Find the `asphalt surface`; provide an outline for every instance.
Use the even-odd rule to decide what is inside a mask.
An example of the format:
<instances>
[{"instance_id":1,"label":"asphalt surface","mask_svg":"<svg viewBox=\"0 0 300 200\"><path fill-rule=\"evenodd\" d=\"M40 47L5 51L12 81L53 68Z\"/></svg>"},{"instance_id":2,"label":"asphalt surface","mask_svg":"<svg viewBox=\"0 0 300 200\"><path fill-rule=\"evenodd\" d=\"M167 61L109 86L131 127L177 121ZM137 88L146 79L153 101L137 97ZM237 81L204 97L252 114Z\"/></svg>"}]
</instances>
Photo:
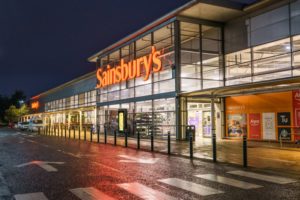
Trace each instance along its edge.
<instances>
[{"instance_id":1,"label":"asphalt surface","mask_svg":"<svg viewBox=\"0 0 300 200\"><path fill-rule=\"evenodd\" d=\"M11 199L38 199L61 200L81 199L85 200L102 199L126 199L130 200L141 199L157 200L170 199L231 199L300 199L300 180L287 174L282 181L275 172L261 172L254 169L244 169L240 167L228 164L214 163L208 161L196 160L180 157L143 151L117 146L100 144L54 137L40 136L33 133L21 132L16 130L0 129L0 199L6 200ZM256 174L240 175L233 173L227 173L232 171L252 172ZM28 198L28 194L33 195Z\"/></svg>"}]
</instances>

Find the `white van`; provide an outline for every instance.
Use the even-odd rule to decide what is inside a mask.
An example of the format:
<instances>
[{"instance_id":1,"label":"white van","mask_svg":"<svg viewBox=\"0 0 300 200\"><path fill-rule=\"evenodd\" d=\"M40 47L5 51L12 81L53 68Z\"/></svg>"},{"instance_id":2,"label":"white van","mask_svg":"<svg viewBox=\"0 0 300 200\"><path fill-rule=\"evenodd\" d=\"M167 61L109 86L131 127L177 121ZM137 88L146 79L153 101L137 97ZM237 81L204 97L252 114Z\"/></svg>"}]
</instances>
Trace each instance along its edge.
<instances>
[{"instance_id":1,"label":"white van","mask_svg":"<svg viewBox=\"0 0 300 200\"><path fill-rule=\"evenodd\" d=\"M42 120L33 120L29 122L28 130L34 132L34 131L38 131L39 128L42 129L44 125Z\"/></svg>"}]
</instances>

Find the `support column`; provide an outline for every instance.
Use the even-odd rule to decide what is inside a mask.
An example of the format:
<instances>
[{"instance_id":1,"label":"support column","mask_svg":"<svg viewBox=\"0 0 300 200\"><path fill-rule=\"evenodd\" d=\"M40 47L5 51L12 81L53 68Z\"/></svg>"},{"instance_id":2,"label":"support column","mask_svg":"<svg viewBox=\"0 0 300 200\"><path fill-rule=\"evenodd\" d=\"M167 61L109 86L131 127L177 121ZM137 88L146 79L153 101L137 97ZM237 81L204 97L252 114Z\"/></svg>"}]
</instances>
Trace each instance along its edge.
<instances>
[{"instance_id":1,"label":"support column","mask_svg":"<svg viewBox=\"0 0 300 200\"><path fill-rule=\"evenodd\" d=\"M82 130L82 111L79 111L79 129Z\"/></svg>"},{"instance_id":2,"label":"support column","mask_svg":"<svg viewBox=\"0 0 300 200\"><path fill-rule=\"evenodd\" d=\"M71 112L69 112L68 115L68 129L70 129L71 121Z\"/></svg>"},{"instance_id":3,"label":"support column","mask_svg":"<svg viewBox=\"0 0 300 200\"><path fill-rule=\"evenodd\" d=\"M216 162L217 160L216 142L216 129L215 108L215 101L214 97L212 97L211 102L211 125L212 141L212 146L213 150L212 148L213 154L213 161Z\"/></svg>"}]
</instances>

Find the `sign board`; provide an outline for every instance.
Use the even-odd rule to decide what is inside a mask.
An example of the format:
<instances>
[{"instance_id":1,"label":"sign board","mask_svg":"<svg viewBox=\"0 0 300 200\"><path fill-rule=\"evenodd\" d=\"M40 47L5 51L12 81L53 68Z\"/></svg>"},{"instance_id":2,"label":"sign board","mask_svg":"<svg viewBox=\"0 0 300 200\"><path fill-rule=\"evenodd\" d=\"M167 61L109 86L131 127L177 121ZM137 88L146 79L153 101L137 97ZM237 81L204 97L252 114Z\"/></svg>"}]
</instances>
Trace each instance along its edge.
<instances>
[{"instance_id":1,"label":"sign board","mask_svg":"<svg viewBox=\"0 0 300 200\"><path fill-rule=\"evenodd\" d=\"M250 113L249 116L249 138L252 139L261 139L261 117L260 113Z\"/></svg>"},{"instance_id":2,"label":"sign board","mask_svg":"<svg viewBox=\"0 0 300 200\"><path fill-rule=\"evenodd\" d=\"M124 133L127 128L127 110L125 109L119 109L118 112L118 132L120 133Z\"/></svg>"},{"instance_id":3,"label":"sign board","mask_svg":"<svg viewBox=\"0 0 300 200\"><path fill-rule=\"evenodd\" d=\"M121 59L119 65L115 67L112 67L109 65L98 68L96 73L97 81L97 88L100 88L122 82L128 80L137 78L143 76L145 82L149 79L151 71L153 72L158 72L162 70L161 51L157 51L153 45L149 54L133 60L127 62L123 59Z\"/></svg>"},{"instance_id":4,"label":"sign board","mask_svg":"<svg viewBox=\"0 0 300 200\"><path fill-rule=\"evenodd\" d=\"M296 140L300 140L300 90L296 90L292 92L293 108L294 118L293 116L294 121L294 125L296 128L294 130L295 137L293 138Z\"/></svg>"},{"instance_id":5,"label":"sign board","mask_svg":"<svg viewBox=\"0 0 300 200\"><path fill-rule=\"evenodd\" d=\"M31 103L31 108L37 110L39 107L39 101L36 101Z\"/></svg>"},{"instance_id":6,"label":"sign board","mask_svg":"<svg viewBox=\"0 0 300 200\"><path fill-rule=\"evenodd\" d=\"M268 140L276 140L276 136L275 123L275 113L264 113L262 114L263 122L263 139Z\"/></svg>"},{"instance_id":7,"label":"sign board","mask_svg":"<svg viewBox=\"0 0 300 200\"><path fill-rule=\"evenodd\" d=\"M290 112L278 112L277 115L277 125L280 126L290 126L291 124L291 117Z\"/></svg>"}]
</instances>

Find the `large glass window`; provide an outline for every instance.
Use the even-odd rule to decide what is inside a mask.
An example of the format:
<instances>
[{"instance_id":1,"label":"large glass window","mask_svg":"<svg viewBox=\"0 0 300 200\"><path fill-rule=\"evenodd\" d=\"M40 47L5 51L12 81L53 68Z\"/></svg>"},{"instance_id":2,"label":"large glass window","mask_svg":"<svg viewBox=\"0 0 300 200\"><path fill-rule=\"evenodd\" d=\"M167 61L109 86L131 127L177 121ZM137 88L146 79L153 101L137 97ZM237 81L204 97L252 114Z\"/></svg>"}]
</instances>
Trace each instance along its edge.
<instances>
[{"instance_id":1,"label":"large glass window","mask_svg":"<svg viewBox=\"0 0 300 200\"><path fill-rule=\"evenodd\" d=\"M181 90L184 92L199 90L209 88L218 87L222 86L223 75L222 68L222 51L221 32L220 28L184 22L180 22L181 52Z\"/></svg>"}]
</instances>

